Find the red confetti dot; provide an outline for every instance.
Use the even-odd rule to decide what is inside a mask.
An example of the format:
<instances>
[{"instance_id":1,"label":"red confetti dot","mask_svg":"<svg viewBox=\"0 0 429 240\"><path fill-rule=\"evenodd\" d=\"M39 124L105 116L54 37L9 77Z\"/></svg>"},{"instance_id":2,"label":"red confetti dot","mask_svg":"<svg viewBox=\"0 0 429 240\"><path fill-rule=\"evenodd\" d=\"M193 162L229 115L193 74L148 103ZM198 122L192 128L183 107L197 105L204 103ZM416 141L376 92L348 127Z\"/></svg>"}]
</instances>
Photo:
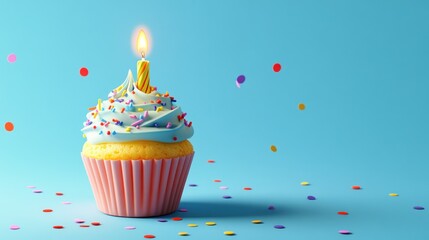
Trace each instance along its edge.
<instances>
[{"instance_id":1,"label":"red confetti dot","mask_svg":"<svg viewBox=\"0 0 429 240\"><path fill-rule=\"evenodd\" d=\"M92 222L91 224L94 226L99 226L102 224L99 222Z\"/></svg>"},{"instance_id":2,"label":"red confetti dot","mask_svg":"<svg viewBox=\"0 0 429 240\"><path fill-rule=\"evenodd\" d=\"M46 212L53 212L53 210L51 209L44 209L41 211Z\"/></svg>"},{"instance_id":3,"label":"red confetti dot","mask_svg":"<svg viewBox=\"0 0 429 240\"><path fill-rule=\"evenodd\" d=\"M177 137L173 137L173 140L176 141L177 141Z\"/></svg>"},{"instance_id":4,"label":"red confetti dot","mask_svg":"<svg viewBox=\"0 0 429 240\"><path fill-rule=\"evenodd\" d=\"M243 190L252 190L252 188L248 187L244 187Z\"/></svg>"},{"instance_id":5,"label":"red confetti dot","mask_svg":"<svg viewBox=\"0 0 429 240\"><path fill-rule=\"evenodd\" d=\"M281 64L277 63L276 62L273 66L273 71L275 72L279 72L281 69Z\"/></svg>"},{"instance_id":6,"label":"red confetti dot","mask_svg":"<svg viewBox=\"0 0 429 240\"><path fill-rule=\"evenodd\" d=\"M180 217L173 217L172 220L175 221L179 221L184 220Z\"/></svg>"},{"instance_id":7,"label":"red confetti dot","mask_svg":"<svg viewBox=\"0 0 429 240\"><path fill-rule=\"evenodd\" d=\"M14 124L11 122L6 122L4 126L5 130L8 131L13 131L14 129Z\"/></svg>"},{"instance_id":8,"label":"red confetti dot","mask_svg":"<svg viewBox=\"0 0 429 240\"><path fill-rule=\"evenodd\" d=\"M80 227L83 228L87 228L91 226L86 224L85 224L81 224Z\"/></svg>"},{"instance_id":9,"label":"red confetti dot","mask_svg":"<svg viewBox=\"0 0 429 240\"><path fill-rule=\"evenodd\" d=\"M342 215L348 215L348 212L344 211L340 211L338 212L337 213L337 214Z\"/></svg>"},{"instance_id":10,"label":"red confetti dot","mask_svg":"<svg viewBox=\"0 0 429 240\"><path fill-rule=\"evenodd\" d=\"M87 68L83 67L80 69L80 75L84 77L86 77L87 76L89 72Z\"/></svg>"},{"instance_id":11,"label":"red confetti dot","mask_svg":"<svg viewBox=\"0 0 429 240\"><path fill-rule=\"evenodd\" d=\"M222 181L218 179L216 179L212 181L216 182L220 182Z\"/></svg>"},{"instance_id":12,"label":"red confetti dot","mask_svg":"<svg viewBox=\"0 0 429 240\"><path fill-rule=\"evenodd\" d=\"M362 188L360 186L356 185L351 187L353 188L352 189L356 190L360 190Z\"/></svg>"},{"instance_id":13,"label":"red confetti dot","mask_svg":"<svg viewBox=\"0 0 429 240\"><path fill-rule=\"evenodd\" d=\"M55 229L61 229L65 228L61 225L56 225L52 227Z\"/></svg>"},{"instance_id":14,"label":"red confetti dot","mask_svg":"<svg viewBox=\"0 0 429 240\"><path fill-rule=\"evenodd\" d=\"M107 131L107 135L110 135L112 133L109 131Z\"/></svg>"},{"instance_id":15,"label":"red confetti dot","mask_svg":"<svg viewBox=\"0 0 429 240\"><path fill-rule=\"evenodd\" d=\"M215 160L208 160L208 163L215 163Z\"/></svg>"},{"instance_id":16,"label":"red confetti dot","mask_svg":"<svg viewBox=\"0 0 429 240\"><path fill-rule=\"evenodd\" d=\"M144 238L152 239L155 238L155 235L149 234L145 235L144 234Z\"/></svg>"},{"instance_id":17,"label":"red confetti dot","mask_svg":"<svg viewBox=\"0 0 429 240\"><path fill-rule=\"evenodd\" d=\"M63 196L63 193L61 192L56 192L56 195L59 196Z\"/></svg>"}]
</instances>

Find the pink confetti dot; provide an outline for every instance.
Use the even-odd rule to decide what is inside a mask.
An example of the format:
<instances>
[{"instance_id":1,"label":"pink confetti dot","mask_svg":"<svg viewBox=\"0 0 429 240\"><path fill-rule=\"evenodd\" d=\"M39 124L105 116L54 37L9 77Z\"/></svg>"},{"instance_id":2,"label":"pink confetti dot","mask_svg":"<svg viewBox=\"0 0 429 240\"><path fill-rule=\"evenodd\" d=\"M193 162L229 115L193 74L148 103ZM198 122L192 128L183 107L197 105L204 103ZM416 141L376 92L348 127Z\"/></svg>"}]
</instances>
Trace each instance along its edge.
<instances>
[{"instance_id":1,"label":"pink confetti dot","mask_svg":"<svg viewBox=\"0 0 429 240\"><path fill-rule=\"evenodd\" d=\"M7 60L8 62L13 63L16 61L16 55L13 53L12 53L8 55Z\"/></svg>"},{"instance_id":2,"label":"pink confetti dot","mask_svg":"<svg viewBox=\"0 0 429 240\"><path fill-rule=\"evenodd\" d=\"M137 228L133 226L126 226L125 228L124 226L125 230L134 230Z\"/></svg>"},{"instance_id":3,"label":"pink confetti dot","mask_svg":"<svg viewBox=\"0 0 429 240\"><path fill-rule=\"evenodd\" d=\"M10 230L18 230L21 228L17 225L11 225L10 228Z\"/></svg>"}]
</instances>

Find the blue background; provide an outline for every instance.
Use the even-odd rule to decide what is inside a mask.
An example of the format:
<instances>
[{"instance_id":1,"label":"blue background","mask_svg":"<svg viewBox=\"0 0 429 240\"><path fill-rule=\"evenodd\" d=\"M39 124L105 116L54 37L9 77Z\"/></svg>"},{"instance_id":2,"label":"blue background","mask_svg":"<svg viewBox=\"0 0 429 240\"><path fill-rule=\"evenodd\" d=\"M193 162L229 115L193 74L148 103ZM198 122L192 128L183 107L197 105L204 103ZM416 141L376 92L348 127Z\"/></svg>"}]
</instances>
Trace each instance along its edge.
<instances>
[{"instance_id":1,"label":"blue background","mask_svg":"<svg viewBox=\"0 0 429 240\"><path fill-rule=\"evenodd\" d=\"M308 0L304 1L199 1L195 0L169 1L7 1L0 1L0 81L1 85L0 140L0 235L2 239L143 239L144 234L154 234L159 239L346 239L427 239L428 209L417 211L414 206L429 207L428 176L429 126L428 94L429 30L429 3L423 0L381 1ZM181 216L183 221L156 222L158 218L134 219L110 217L97 211L80 156L83 140L80 130L88 108L123 81L129 68L135 73L137 57L131 48L132 34L139 25L150 30L152 48L148 58L151 62L151 83L176 97L195 127L195 134L192 138L196 153L187 184L194 183L199 187L185 187L181 205L189 211L185 213L178 212L166 217ZM101 222L102 226L83 229L73 222L75 218ZM235 79L242 74L247 77L240 89L235 86ZM16 129L8 133L2 126L10 120ZM44 193L34 195L27 185L34 185ZM79 73L80 67L88 67L89 75L83 78ZM275 62L283 64L278 74L271 69ZM7 55L16 53L17 61L9 64ZM346 236L337 233L343 228L354 234ZM21 226L19 231L8 230L13 223ZM216 221L216 227L205 226L205 221ZM337 216L337 211L349 211L349 216ZM235 231L235 236L222 235L225 230ZM187 231L191 236L179 237L178 231ZM297 110L299 102L307 105L304 111ZM52 225L65 225L63 230L53 230ZM251 224L254 218L265 222L260 225ZM137 230L125 231L124 226L135 226ZM54 209L53 213L41 213L44 208ZM271 144L277 146L278 152L269 151ZM301 181L311 182L309 187L300 186ZM186 227L188 223L200 224L197 228ZM360 185L362 190L352 190L351 185ZM286 225L285 229L272 228L278 224ZM253 187L252 191L244 191L242 187ZM223 199L222 195L231 195L233 199ZM276 210L267 210L268 205L274 205ZM228 186L229 190L220 190L219 186ZM55 196L55 192L63 192L65 196ZM312 194L317 200L306 200ZM389 197L393 191L399 197Z\"/></svg>"}]
</instances>

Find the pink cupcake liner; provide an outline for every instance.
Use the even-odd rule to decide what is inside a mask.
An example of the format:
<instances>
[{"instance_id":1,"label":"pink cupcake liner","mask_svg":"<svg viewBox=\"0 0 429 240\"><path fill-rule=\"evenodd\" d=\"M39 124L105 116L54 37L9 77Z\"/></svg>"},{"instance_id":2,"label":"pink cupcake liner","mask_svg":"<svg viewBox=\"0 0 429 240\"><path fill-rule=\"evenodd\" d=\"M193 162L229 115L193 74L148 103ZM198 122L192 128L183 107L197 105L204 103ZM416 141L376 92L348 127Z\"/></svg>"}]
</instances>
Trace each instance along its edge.
<instances>
[{"instance_id":1,"label":"pink cupcake liner","mask_svg":"<svg viewBox=\"0 0 429 240\"><path fill-rule=\"evenodd\" d=\"M98 209L103 212L110 215L126 217L146 217L164 215L174 212L178 207L194 154L193 153L186 156L168 159L143 160L108 160L89 158L82 154L82 159L91 185Z\"/></svg>"}]
</instances>

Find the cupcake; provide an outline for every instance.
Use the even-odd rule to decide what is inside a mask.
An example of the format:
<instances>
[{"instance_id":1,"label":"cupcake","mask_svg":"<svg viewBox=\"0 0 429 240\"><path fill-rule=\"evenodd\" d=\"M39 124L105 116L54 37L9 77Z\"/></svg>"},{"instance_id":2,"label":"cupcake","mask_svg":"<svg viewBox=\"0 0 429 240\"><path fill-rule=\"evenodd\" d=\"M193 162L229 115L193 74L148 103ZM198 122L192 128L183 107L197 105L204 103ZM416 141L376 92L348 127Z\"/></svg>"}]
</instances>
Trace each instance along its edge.
<instances>
[{"instance_id":1,"label":"cupcake","mask_svg":"<svg viewBox=\"0 0 429 240\"><path fill-rule=\"evenodd\" d=\"M143 93L136 86L130 70L126 79L121 85L108 94L108 99L103 101L99 99L96 107L90 109L82 131L87 141L84 143L81 155L94 195L98 209L102 212L110 215L126 217L148 217L168 214L174 212L178 207L185 183L194 154L193 146L187 139L193 135L192 123L185 120L186 113L182 112L181 108L175 105L176 100L167 92L163 94L154 89L149 93Z\"/></svg>"}]
</instances>

